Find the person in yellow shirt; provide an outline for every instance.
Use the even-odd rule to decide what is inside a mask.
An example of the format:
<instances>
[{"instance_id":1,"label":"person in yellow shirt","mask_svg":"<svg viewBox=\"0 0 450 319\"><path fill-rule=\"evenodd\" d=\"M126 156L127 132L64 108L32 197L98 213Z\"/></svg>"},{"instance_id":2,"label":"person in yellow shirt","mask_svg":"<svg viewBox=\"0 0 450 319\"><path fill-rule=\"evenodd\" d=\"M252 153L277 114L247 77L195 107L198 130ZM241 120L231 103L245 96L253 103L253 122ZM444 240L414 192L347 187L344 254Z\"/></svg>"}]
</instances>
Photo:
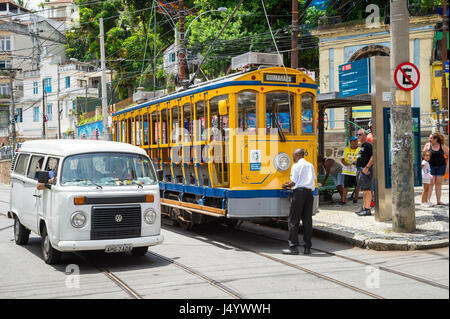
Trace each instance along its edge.
<instances>
[{"instance_id":1,"label":"person in yellow shirt","mask_svg":"<svg viewBox=\"0 0 450 319\"><path fill-rule=\"evenodd\" d=\"M342 174L344 175L344 179L343 200L346 204L347 200L348 187L355 187L355 190L353 194L353 203L357 203L359 192L356 180L356 171L357 173L356 162L357 156L360 150L358 146L358 141L357 137L353 136L349 139L351 144L345 148L343 156L341 160L343 167Z\"/></svg>"}]
</instances>

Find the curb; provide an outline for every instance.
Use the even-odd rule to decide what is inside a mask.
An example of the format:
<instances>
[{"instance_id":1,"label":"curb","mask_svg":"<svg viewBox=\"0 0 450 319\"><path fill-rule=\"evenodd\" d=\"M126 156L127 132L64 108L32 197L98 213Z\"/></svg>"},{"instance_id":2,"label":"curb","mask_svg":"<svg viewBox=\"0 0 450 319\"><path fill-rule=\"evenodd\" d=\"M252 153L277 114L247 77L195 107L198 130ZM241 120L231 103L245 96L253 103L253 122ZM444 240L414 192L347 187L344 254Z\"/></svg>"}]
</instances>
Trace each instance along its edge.
<instances>
[{"instance_id":1,"label":"curb","mask_svg":"<svg viewBox=\"0 0 450 319\"><path fill-rule=\"evenodd\" d=\"M353 246L380 251L399 250L403 251L414 250L421 250L438 248L449 247L449 239L444 239L423 241L396 240L380 238L372 238L346 231L339 230L321 226L313 226L313 235L325 239L329 239L352 244Z\"/></svg>"}]
</instances>

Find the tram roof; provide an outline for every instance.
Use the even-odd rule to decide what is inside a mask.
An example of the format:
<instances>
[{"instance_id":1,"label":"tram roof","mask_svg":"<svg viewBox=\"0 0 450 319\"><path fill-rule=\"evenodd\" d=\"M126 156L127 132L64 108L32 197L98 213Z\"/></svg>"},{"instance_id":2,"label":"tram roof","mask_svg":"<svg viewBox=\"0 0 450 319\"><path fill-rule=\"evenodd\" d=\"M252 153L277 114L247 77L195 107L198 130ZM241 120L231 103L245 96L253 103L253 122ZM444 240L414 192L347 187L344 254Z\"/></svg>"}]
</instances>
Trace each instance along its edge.
<instances>
[{"instance_id":1,"label":"tram roof","mask_svg":"<svg viewBox=\"0 0 450 319\"><path fill-rule=\"evenodd\" d=\"M272 69L279 69L279 67L270 67L268 68L260 69L248 71L244 71L236 73L205 82L200 83L186 90L175 92L165 96L156 98L147 102L142 103L122 110L113 114L115 116L132 111L146 107L166 102L174 99L181 98L187 96L196 94L202 92L220 88L224 86L249 84L258 85L263 84L259 81L240 81L232 82L246 74L262 70L269 71ZM300 83L299 86L304 87L312 88L316 89L318 85L307 83ZM290 72L295 73L301 73L303 72L293 69L289 69ZM275 85L279 86L285 86L281 83ZM267 85L272 85L270 84L264 84Z\"/></svg>"}]
</instances>

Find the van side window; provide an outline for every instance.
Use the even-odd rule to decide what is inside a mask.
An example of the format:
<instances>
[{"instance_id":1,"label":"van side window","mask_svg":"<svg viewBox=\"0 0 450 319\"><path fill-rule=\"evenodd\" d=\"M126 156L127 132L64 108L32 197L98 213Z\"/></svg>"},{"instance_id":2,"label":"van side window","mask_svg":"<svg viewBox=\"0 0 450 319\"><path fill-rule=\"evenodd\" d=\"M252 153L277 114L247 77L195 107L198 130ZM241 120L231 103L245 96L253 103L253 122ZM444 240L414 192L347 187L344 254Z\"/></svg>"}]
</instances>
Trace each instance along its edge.
<instances>
[{"instance_id":1,"label":"van side window","mask_svg":"<svg viewBox=\"0 0 450 319\"><path fill-rule=\"evenodd\" d=\"M30 155L28 154L20 154L15 169L15 173L23 175L26 175L26 171L28 162Z\"/></svg>"},{"instance_id":2,"label":"van side window","mask_svg":"<svg viewBox=\"0 0 450 319\"><path fill-rule=\"evenodd\" d=\"M57 175L59 163L59 158L49 157L46 164L45 170L49 172L49 183L55 183Z\"/></svg>"},{"instance_id":3,"label":"van side window","mask_svg":"<svg viewBox=\"0 0 450 319\"><path fill-rule=\"evenodd\" d=\"M42 168L44 160L44 156L40 156L34 155L31 158L31 159L29 167L27 177L33 179L37 180L38 178L38 170L39 172Z\"/></svg>"}]
</instances>

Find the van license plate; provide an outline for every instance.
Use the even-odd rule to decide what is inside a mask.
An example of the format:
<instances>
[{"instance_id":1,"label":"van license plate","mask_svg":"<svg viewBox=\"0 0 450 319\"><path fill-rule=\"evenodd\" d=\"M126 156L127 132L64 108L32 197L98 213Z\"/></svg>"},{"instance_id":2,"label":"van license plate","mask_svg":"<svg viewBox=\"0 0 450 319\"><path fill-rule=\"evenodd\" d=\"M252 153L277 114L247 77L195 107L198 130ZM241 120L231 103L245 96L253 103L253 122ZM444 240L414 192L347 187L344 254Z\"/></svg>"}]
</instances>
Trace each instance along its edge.
<instances>
[{"instance_id":1,"label":"van license plate","mask_svg":"<svg viewBox=\"0 0 450 319\"><path fill-rule=\"evenodd\" d=\"M120 245L110 245L105 247L105 252L108 253L126 252L127 252L131 251L133 247L132 244L124 244Z\"/></svg>"}]
</instances>

